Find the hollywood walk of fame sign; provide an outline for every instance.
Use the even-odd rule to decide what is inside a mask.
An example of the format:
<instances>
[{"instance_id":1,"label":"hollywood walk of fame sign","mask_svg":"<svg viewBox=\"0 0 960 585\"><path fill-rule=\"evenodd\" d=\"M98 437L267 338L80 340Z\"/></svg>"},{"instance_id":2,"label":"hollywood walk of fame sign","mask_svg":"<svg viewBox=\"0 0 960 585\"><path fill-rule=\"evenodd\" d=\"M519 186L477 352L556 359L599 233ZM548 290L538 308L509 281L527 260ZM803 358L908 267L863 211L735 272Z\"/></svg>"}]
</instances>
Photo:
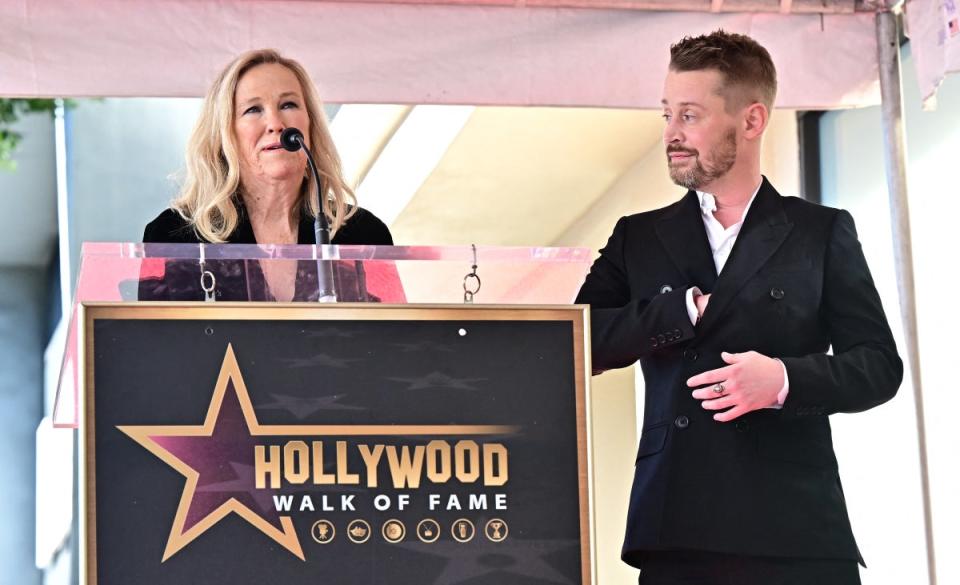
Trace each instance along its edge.
<instances>
[{"instance_id":1,"label":"hollywood walk of fame sign","mask_svg":"<svg viewBox=\"0 0 960 585\"><path fill-rule=\"evenodd\" d=\"M92 304L84 308L86 365L84 406L85 580L89 585L274 582L295 585L323 582L359 584L592 584L588 509L584 308L574 307L330 306L219 304Z\"/></svg>"}]
</instances>

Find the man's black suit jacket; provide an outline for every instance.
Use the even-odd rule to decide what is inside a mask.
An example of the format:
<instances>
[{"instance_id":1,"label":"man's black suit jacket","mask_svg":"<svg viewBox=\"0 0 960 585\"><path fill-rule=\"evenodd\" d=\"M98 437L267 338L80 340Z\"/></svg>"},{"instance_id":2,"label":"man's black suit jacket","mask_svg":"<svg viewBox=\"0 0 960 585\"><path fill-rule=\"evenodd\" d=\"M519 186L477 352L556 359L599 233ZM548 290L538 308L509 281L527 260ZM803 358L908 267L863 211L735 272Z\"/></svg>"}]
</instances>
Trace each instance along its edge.
<instances>
[{"instance_id":1,"label":"man's black suit jacket","mask_svg":"<svg viewBox=\"0 0 960 585\"><path fill-rule=\"evenodd\" d=\"M861 560L850 526L831 438L829 413L862 411L891 399L902 379L902 365L849 213L778 194L765 177L727 262L718 278L694 190L669 207L620 219L580 291L578 302L591 304L592 350L594 371L629 366L639 359L645 381L644 416L622 554L624 561L637 566L644 551L691 550L750 555ZM754 411L728 423L715 422L684 383L691 375L725 366L719 353L752 351L782 359L788 373L789 393L783 408ZM701 322L694 327L686 311L685 291L693 285L712 295Z\"/></svg>"}]
</instances>

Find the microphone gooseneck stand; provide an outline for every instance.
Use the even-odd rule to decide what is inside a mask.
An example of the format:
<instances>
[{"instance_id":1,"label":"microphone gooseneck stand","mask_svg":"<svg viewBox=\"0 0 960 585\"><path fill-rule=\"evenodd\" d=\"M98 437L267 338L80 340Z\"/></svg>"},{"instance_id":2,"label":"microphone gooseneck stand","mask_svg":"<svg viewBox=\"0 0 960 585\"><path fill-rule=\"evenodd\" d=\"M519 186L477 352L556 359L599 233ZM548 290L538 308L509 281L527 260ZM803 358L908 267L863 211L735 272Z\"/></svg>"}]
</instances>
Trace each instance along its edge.
<instances>
[{"instance_id":1,"label":"microphone gooseneck stand","mask_svg":"<svg viewBox=\"0 0 960 585\"><path fill-rule=\"evenodd\" d=\"M324 194L323 185L312 154L305 144L303 135L301 131L291 127L284 130L281 134L280 141L283 148L291 152L296 152L302 148L306 154L308 163L317 186L318 211L314 219L314 232L319 255L317 262L318 290L318 302L336 302L335 278L332 261L323 259L323 246L330 245L330 233L328 220L324 212Z\"/></svg>"}]
</instances>

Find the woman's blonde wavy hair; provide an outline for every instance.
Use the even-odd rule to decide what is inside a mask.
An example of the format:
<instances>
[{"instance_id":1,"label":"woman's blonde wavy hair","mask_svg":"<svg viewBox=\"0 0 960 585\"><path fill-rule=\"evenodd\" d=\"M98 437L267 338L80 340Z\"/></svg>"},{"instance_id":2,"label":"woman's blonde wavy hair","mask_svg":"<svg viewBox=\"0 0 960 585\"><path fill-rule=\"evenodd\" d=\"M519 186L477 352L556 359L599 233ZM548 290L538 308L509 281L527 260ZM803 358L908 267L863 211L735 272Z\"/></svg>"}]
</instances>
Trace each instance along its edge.
<instances>
[{"instance_id":1,"label":"woman's blonde wavy hair","mask_svg":"<svg viewBox=\"0 0 960 585\"><path fill-rule=\"evenodd\" d=\"M299 80L311 126L306 131L324 189L323 210L329 221L332 236L356 210L356 196L343 179L340 161L328 127L320 98L306 70L297 61L283 57L273 49L248 51L239 56L222 71L206 95L201 113L187 145L185 183L172 205L193 227L200 237L211 243L223 243L238 225L239 215L237 204L240 186L240 161L233 128L235 113L235 94L238 81L249 69L264 64L279 64L290 70ZM317 187L311 175L306 175L300 193L301 212L313 217L317 212Z\"/></svg>"}]
</instances>

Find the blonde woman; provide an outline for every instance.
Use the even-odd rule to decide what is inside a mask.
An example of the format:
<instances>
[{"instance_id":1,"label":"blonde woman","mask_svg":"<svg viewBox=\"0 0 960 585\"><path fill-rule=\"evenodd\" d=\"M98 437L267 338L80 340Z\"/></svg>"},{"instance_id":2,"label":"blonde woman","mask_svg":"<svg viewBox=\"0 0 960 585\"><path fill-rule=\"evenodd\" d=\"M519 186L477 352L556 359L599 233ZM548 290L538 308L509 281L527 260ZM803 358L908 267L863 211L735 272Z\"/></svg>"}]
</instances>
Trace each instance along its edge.
<instances>
[{"instance_id":1,"label":"blonde woman","mask_svg":"<svg viewBox=\"0 0 960 585\"><path fill-rule=\"evenodd\" d=\"M339 161L315 87L302 65L271 50L256 50L241 55L220 74L206 96L200 116L189 142L186 160L186 180L177 200L145 227L143 242L157 243L315 244L313 221L317 208L317 189L302 149L292 153L279 146L282 130L293 127L302 130L306 144L314 154L322 183L323 212L329 221L333 244L392 245L392 237L386 225L371 213L355 205L353 193L343 180ZM224 266L217 298L261 300L308 300L310 292L293 285L309 276L297 274L297 265L273 262L256 267L260 272L252 275L249 266L243 267L243 282L231 277L237 266ZM190 298L190 294L167 294L169 290L158 290L152 298ZM184 282L183 286L197 292L193 282ZM168 289L178 283L156 283Z\"/></svg>"}]
</instances>

